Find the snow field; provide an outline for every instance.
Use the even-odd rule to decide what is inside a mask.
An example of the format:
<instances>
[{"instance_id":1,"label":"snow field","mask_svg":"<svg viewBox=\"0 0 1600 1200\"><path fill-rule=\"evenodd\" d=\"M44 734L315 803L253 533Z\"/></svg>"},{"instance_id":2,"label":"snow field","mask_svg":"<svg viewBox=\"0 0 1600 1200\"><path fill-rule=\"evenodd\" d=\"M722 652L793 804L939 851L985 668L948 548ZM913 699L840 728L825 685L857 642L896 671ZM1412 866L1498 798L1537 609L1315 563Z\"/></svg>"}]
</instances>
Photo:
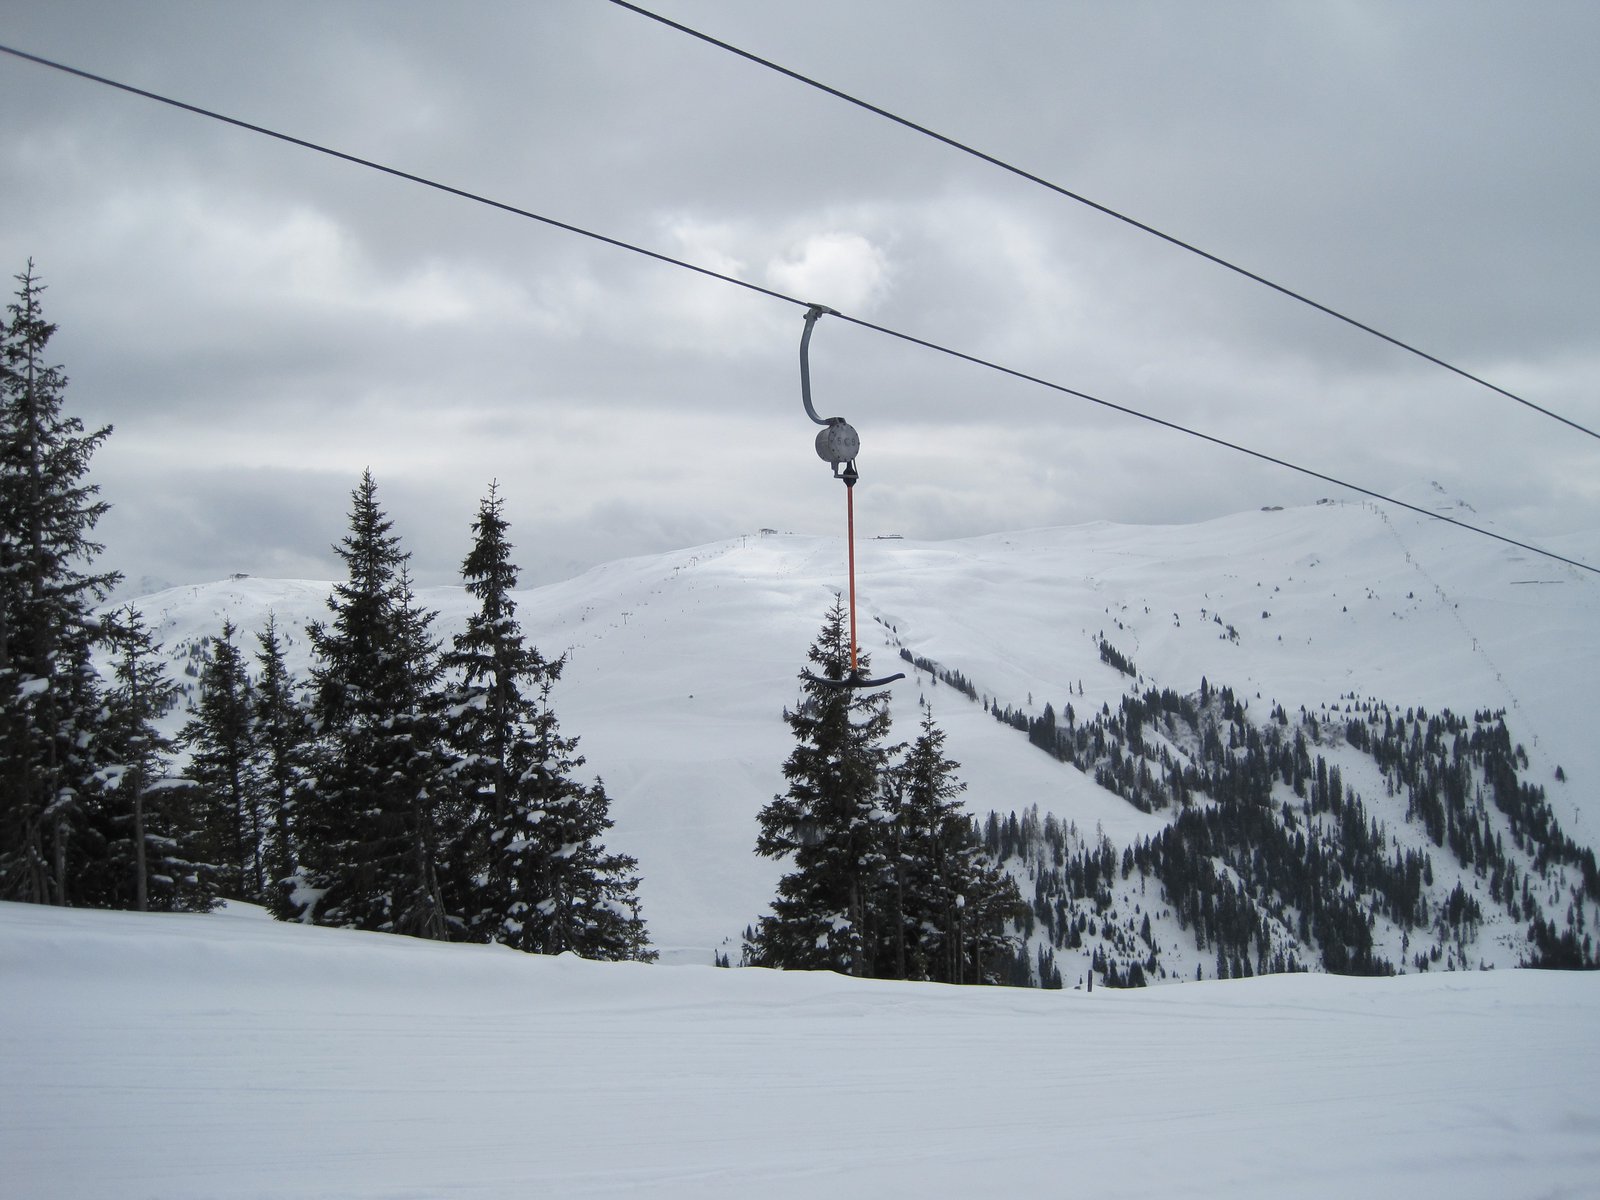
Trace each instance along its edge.
<instances>
[{"instance_id":1,"label":"snow field","mask_svg":"<svg viewBox=\"0 0 1600 1200\"><path fill-rule=\"evenodd\" d=\"M407 1200L423 1197L922 1197L1002 1195L1345 1197L1353 1195L1588 1196L1600 1174L1600 1127L1590 1093L1600 1067L1600 976L1506 971L1367 980L1300 975L1127 992L1040 992L849 980L835 975L594 963L388 936L280 925L245 910L206 916L145 916L0 906L0 1153L7 1196L54 1200L276 1197Z\"/></svg>"}]
</instances>

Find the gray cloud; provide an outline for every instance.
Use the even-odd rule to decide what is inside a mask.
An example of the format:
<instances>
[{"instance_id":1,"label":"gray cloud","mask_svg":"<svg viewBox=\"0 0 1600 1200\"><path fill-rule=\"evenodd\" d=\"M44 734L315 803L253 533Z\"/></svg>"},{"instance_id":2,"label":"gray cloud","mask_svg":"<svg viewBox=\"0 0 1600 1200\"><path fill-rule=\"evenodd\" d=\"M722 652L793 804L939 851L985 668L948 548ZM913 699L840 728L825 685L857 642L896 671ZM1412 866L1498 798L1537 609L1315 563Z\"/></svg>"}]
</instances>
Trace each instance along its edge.
<instances>
[{"instance_id":1,"label":"gray cloud","mask_svg":"<svg viewBox=\"0 0 1600 1200\"><path fill-rule=\"evenodd\" d=\"M110 560L131 576L188 582L231 572L332 575L350 488L369 465L425 584L451 578L479 495L499 479L532 583L601 561L761 527L836 532L838 499L797 401L797 308L10 59L0 60L0 263L37 262L74 412L117 426L94 471L114 509L102 530ZM456 10L431 4L46 5L0 0L5 42L523 206L1013 366L1386 492L1435 477L1505 532L1532 538L1600 525L1600 455L1587 439L1102 216L608 4L573 1ZM660 10L1020 164L1417 343L1593 427L1600 423L1600 354L1592 328L1600 89L1589 58L1600 14L1578 4L1518 11L1477 3L1259 5L822 3L795 8L662 0ZM813 342L819 407L846 414L863 434L862 519L879 530L930 538L1085 519L1181 521L1329 492L1329 487L830 319Z\"/></svg>"}]
</instances>

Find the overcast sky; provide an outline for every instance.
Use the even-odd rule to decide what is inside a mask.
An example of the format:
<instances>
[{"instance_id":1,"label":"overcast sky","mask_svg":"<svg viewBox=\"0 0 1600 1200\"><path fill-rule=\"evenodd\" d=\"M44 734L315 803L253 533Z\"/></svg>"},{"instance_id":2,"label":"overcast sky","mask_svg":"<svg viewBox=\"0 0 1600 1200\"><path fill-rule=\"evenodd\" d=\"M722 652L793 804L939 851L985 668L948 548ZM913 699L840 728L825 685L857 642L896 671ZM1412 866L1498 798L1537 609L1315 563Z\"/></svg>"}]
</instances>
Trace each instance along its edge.
<instances>
[{"instance_id":1,"label":"overcast sky","mask_svg":"<svg viewBox=\"0 0 1600 1200\"><path fill-rule=\"evenodd\" d=\"M368 466L424 585L455 581L479 497L498 479L526 583L546 582L616 556L681 547L762 528L840 533L844 492L816 457L798 386L799 307L3 55L0 59L0 262L10 277L35 260L73 413L116 426L91 471L114 510L102 525L105 560L135 581L194 582L230 573L333 578L352 489ZM624 240L1091 393L1387 493L1435 479L1501 533L1541 542L1600 526L1600 443L1069 200L603 0L500 3L0 2L0 42ZM1600 69L1600 6L1590 3L1060 3L819 0L804 4L652 0L653 9L926 125L1287 285L1586 425L1600 428ZM1176 523L1338 493L1324 484L827 317L811 343L815 403L860 432L860 529L932 538L1095 520Z\"/></svg>"}]
</instances>

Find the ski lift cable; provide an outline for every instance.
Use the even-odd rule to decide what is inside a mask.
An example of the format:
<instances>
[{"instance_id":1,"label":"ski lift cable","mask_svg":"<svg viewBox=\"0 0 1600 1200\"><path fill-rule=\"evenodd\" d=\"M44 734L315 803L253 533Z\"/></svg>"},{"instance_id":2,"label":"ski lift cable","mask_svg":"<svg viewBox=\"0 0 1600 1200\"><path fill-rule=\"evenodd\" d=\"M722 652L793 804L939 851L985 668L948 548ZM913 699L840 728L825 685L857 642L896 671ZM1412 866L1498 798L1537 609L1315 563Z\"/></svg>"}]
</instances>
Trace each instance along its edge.
<instances>
[{"instance_id":1,"label":"ski lift cable","mask_svg":"<svg viewBox=\"0 0 1600 1200\"><path fill-rule=\"evenodd\" d=\"M820 307L802 299L676 257L464 189L205 108L2 44L0 52L29 62L277 140L576 235L808 310ZM1409 503L1313 469L1183 425L929 340L839 312L841 321L1106 408L1374 499L1598 575L1599 567Z\"/></svg>"},{"instance_id":2,"label":"ski lift cable","mask_svg":"<svg viewBox=\"0 0 1600 1200\"><path fill-rule=\"evenodd\" d=\"M1380 502L1416 513L1595 574L1600 574L1600 569L1592 565L1376 491L1317 470L1181 424L964 352L847 314L839 314L840 319L868 330L1091 403L1209 443L1359 494Z\"/></svg>"},{"instance_id":3,"label":"ski lift cable","mask_svg":"<svg viewBox=\"0 0 1600 1200\"><path fill-rule=\"evenodd\" d=\"M842 90L626 0L610 0L616 6L652 20L892 122L1123 223L1285 296L1584 434L1600 440L1600 433L1570 418L1538 404L1461 367L1249 269L1025 169Z\"/></svg>"},{"instance_id":4,"label":"ski lift cable","mask_svg":"<svg viewBox=\"0 0 1600 1200\"><path fill-rule=\"evenodd\" d=\"M89 81L210 119L463 199L623 249L773 298L802 306L805 302L744 280L480 194L312 141L97 74L0 43L0 52Z\"/></svg>"}]
</instances>

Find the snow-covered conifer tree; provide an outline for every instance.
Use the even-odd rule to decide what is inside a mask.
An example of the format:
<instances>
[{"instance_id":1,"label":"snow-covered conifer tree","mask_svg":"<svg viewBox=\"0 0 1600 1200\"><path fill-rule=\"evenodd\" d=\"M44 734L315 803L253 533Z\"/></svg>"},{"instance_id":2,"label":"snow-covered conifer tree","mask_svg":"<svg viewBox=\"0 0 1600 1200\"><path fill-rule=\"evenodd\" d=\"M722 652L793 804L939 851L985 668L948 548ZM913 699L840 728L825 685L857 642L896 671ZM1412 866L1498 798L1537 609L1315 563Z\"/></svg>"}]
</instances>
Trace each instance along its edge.
<instances>
[{"instance_id":1,"label":"snow-covered conifer tree","mask_svg":"<svg viewBox=\"0 0 1600 1200\"><path fill-rule=\"evenodd\" d=\"M181 689L165 676L166 663L142 615L130 606L110 620L110 636L115 655L113 682L93 741L102 764L97 776L96 813L106 849L103 859L89 863L84 883L88 903L143 911L207 911L215 904L218 871L196 810L199 794L191 781L170 773L175 741L161 731L160 722L177 703Z\"/></svg>"},{"instance_id":2,"label":"snow-covered conifer tree","mask_svg":"<svg viewBox=\"0 0 1600 1200\"><path fill-rule=\"evenodd\" d=\"M887 878L888 825L892 817L880 804L880 789L891 752L884 744L890 728L888 692L835 688L820 680L842 680L851 668L847 614L837 598L807 656L817 670L801 676L805 697L797 708L784 714L797 743L782 768L790 786L761 810L757 854L791 862L793 869L780 880L771 913L760 918L745 955L753 964L798 969L831 969L855 975L874 974ZM871 667L863 653L856 664L864 675Z\"/></svg>"},{"instance_id":3,"label":"snow-covered conifer tree","mask_svg":"<svg viewBox=\"0 0 1600 1200\"><path fill-rule=\"evenodd\" d=\"M492 486L473 526L475 540L462 568L466 588L480 603L445 661L457 678L447 705L453 742L472 803L470 847L459 864L471 878L469 924L473 936L545 954L571 951L587 958L652 959L637 898L636 860L608 852L600 839L611 824L603 783L583 784L572 777L585 761L576 752L577 738L562 736L550 696L565 660L547 660L522 636L512 595L518 581L500 498Z\"/></svg>"},{"instance_id":4,"label":"snow-covered conifer tree","mask_svg":"<svg viewBox=\"0 0 1600 1200\"><path fill-rule=\"evenodd\" d=\"M456 835L457 804L438 706L439 660L429 630L434 615L416 606L398 536L379 505L370 470L352 495L350 530L336 550L347 566L348 577L329 598L333 621L309 629L317 661L312 674L318 741L306 801L299 807L302 862L298 892L316 922L444 939L453 931L437 868L442 853Z\"/></svg>"},{"instance_id":5,"label":"snow-covered conifer tree","mask_svg":"<svg viewBox=\"0 0 1600 1200\"><path fill-rule=\"evenodd\" d=\"M29 262L0 328L0 898L60 904L80 902L77 886L83 855L95 853L87 834L85 796L94 773L93 734L101 702L89 651L101 635L92 607L107 596L118 576L88 570L101 548L91 537L108 506L86 480L91 458L109 434L109 426L87 433L80 419L63 414L66 375L44 357L55 327L42 318L40 284Z\"/></svg>"},{"instance_id":6,"label":"snow-covered conifer tree","mask_svg":"<svg viewBox=\"0 0 1600 1200\"><path fill-rule=\"evenodd\" d=\"M989 862L973 832L960 797L966 786L953 774L960 765L944 755L945 734L933 721L931 710L925 710L918 735L894 774L894 874L898 910L892 948L898 976L954 983L993 982L996 978L985 964L997 966L1016 949L1006 937L1005 925L1021 900L1010 877Z\"/></svg>"},{"instance_id":7,"label":"snow-covered conifer tree","mask_svg":"<svg viewBox=\"0 0 1600 1200\"><path fill-rule=\"evenodd\" d=\"M293 896L300 857L297 808L308 786L314 741L311 717L298 692L296 682L285 664L283 643L274 616L270 616L264 629L257 634L258 650L255 658L259 668L253 716L260 783L268 829L267 870L269 881L267 900L275 915L285 919L298 915L303 909Z\"/></svg>"},{"instance_id":8,"label":"snow-covered conifer tree","mask_svg":"<svg viewBox=\"0 0 1600 1200\"><path fill-rule=\"evenodd\" d=\"M255 696L234 637L237 629L225 619L219 637L212 639L199 678L199 696L180 738L190 753L188 774L200 791L198 804L211 852L222 871L217 885L224 896L254 901L262 900L268 892L266 861L267 832L255 737Z\"/></svg>"}]
</instances>

